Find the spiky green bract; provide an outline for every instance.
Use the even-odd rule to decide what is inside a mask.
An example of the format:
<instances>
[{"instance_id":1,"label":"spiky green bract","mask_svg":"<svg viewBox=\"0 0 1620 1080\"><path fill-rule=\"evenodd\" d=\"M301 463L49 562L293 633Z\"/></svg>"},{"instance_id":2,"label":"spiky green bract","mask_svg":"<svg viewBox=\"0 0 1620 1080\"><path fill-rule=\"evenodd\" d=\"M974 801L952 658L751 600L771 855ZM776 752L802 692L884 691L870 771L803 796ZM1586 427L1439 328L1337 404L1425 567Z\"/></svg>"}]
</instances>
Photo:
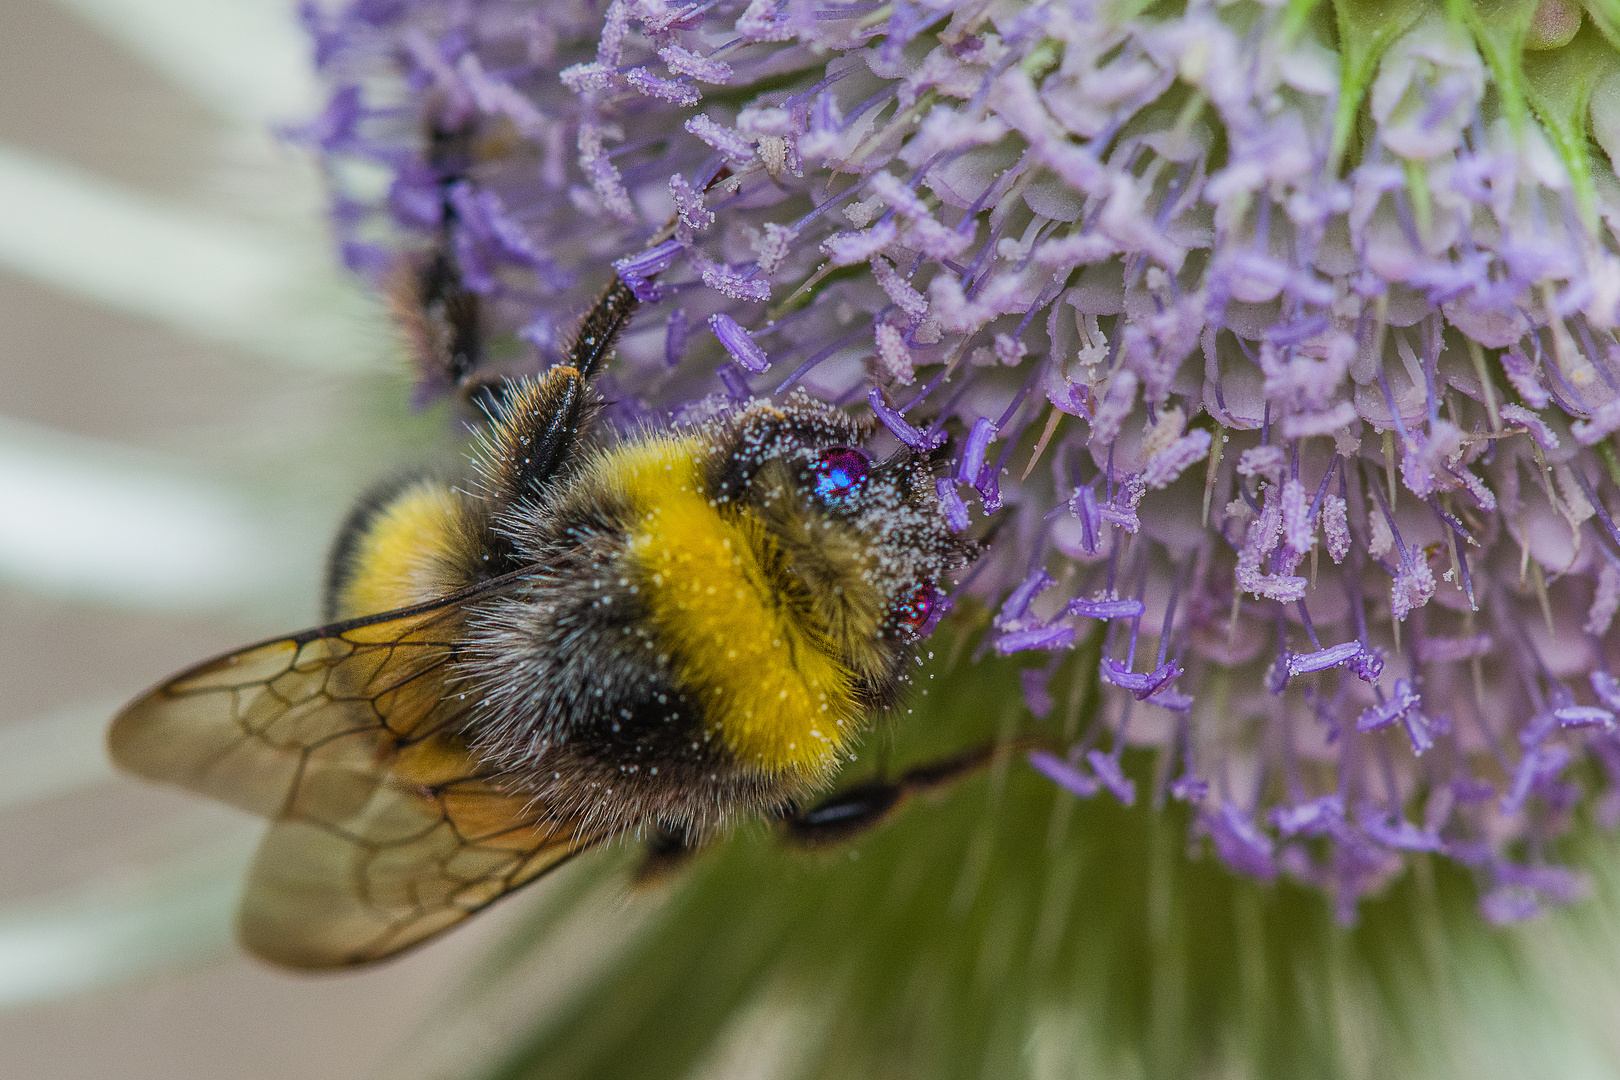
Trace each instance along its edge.
<instances>
[{"instance_id":1,"label":"spiky green bract","mask_svg":"<svg viewBox=\"0 0 1620 1080\"><path fill-rule=\"evenodd\" d=\"M1383 894L1364 903L1355 928L1336 926L1328 898L1283 880L1269 886L1229 873L1190 832L1187 812L1069 796L1016 759L935 799L919 799L859 843L809 854L786 845L777 831L760 829L709 849L675 879L637 894L626 883L630 852L571 869L548 905L469 984L499 988L505 1020L491 1020L488 997L467 1007L503 1034L495 1056L464 1076L487 1080L662 1080L690 1076L789 1077L810 1080L997 1077L1274 1078L1620 1076L1620 1045L1606 1020L1620 1001L1614 875L1599 870L1595 899L1520 928L1494 929L1476 916L1474 885L1450 864L1425 857ZM1016 659L965 660L982 629L956 627L953 656L942 631L914 713L894 728L890 770L996 736L1041 729L1016 703ZM522 981L508 977L539 949L570 950L550 934L578 932L582 919L604 936L583 976L562 961L540 964ZM1597 868L1615 865L1614 844L1577 833L1570 856ZM1125 760L1144 786L1155 761L1146 753ZM853 780L884 756L871 747L849 771ZM1082 683L1072 703L1079 719L1096 687ZM522 1002L557 999L535 1014ZM1046 725L1064 724L1062 701Z\"/></svg>"}]
</instances>

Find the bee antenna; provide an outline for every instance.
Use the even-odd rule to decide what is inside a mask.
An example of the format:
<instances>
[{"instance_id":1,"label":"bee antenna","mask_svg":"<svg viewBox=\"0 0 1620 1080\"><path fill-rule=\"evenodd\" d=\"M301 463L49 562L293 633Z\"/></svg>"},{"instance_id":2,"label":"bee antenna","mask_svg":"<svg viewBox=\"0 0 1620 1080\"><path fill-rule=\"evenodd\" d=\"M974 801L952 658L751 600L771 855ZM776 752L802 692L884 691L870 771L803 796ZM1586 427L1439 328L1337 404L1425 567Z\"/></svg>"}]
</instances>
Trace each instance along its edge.
<instances>
[{"instance_id":1,"label":"bee antenna","mask_svg":"<svg viewBox=\"0 0 1620 1080\"><path fill-rule=\"evenodd\" d=\"M918 456L930 472L935 472L952 458L955 452L955 438L948 433L946 438Z\"/></svg>"},{"instance_id":2,"label":"bee antenna","mask_svg":"<svg viewBox=\"0 0 1620 1080\"><path fill-rule=\"evenodd\" d=\"M1013 507L1003 507L987 519L983 526L981 535L971 538L983 548L989 548L1000 531L1013 519Z\"/></svg>"}]
</instances>

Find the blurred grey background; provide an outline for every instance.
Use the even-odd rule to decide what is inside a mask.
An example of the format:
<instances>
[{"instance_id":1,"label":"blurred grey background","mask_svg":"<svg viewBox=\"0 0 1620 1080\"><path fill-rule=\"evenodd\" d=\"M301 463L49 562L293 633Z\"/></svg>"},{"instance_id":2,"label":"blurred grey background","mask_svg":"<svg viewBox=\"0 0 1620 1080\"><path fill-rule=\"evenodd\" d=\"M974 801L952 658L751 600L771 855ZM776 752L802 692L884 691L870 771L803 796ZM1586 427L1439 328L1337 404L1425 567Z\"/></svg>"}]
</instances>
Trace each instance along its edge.
<instances>
[{"instance_id":1,"label":"blurred grey background","mask_svg":"<svg viewBox=\"0 0 1620 1080\"><path fill-rule=\"evenodd\" d=\"M30 1080L359 1077L390 1074L437 1003L458 992L458 971L523 906L519 901L407 959L375 971L321 978L285 976L240 956L229 938L236 888L260 825L216 806L113 775L102 750L102 730L117 704L181 666L222 650L312 623L324 546L350 498L371 479L455 448L443 416L409 414L405 380L379 313L332 267L315 173L301 151L277 143L269 127L309 116L319 105L290 0L6 0L0 7L0 689L0 1075Z\"/></svg>"}]
</instances>

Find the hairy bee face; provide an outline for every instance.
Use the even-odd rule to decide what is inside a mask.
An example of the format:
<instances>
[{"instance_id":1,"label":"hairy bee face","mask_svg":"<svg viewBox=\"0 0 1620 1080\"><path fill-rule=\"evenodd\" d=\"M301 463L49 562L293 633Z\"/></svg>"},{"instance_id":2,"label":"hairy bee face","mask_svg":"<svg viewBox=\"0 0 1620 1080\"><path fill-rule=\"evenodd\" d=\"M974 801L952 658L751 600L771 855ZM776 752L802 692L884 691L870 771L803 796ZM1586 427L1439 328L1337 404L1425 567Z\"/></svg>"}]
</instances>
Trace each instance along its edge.
<instances>
[{"instance_id":1,"label":"hairy bee face","mask_svg":"<svg viewBox=\"0 0 1620 1080\"><path fill-rule=\"evenodd\" d=\"M507 506L495 525L523 560L547 568L522 590L489 602L470 621L463 669L468 693L478 701L471 745L519 786L550 804L614 830L649 823L699 834L740 814L782 804L828 782L872 711L895 701L912 644L937 607L939 582L964 560L965 549L942 526L925 466L911 459L873 462L858 448L867 432L833 410L797 399L785 407L760 404L686 433L649 436L594 455L538 498Z\"/></svg>"}]
</instances>

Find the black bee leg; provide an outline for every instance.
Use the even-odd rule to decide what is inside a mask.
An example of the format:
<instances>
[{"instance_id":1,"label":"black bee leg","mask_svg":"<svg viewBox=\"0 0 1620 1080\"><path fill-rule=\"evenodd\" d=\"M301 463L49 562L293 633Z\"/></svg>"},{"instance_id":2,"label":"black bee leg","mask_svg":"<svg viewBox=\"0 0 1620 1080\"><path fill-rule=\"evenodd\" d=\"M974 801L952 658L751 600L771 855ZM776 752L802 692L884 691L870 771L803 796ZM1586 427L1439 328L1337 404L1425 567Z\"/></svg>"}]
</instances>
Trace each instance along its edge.
<instances>
[{"instance_id":1,"label":"black bee leg","mask_svg":"<svg viewBox=\"0 0 1620 1080\"><path fill-rule=\"evenodd\" d=\"M491 393L499 393L488 410L489 424L479 432L480 448L475 460L489 495L503 504L541 497L560 466L569 460L581 428L587 426L598 404L578 369L561 364L536 377L516 379L491 386Z\"/></svg>"},{"instance_id":2,"label":"black bee leg","mask_svg":"<svg viewBox=\"0 0 1620 1080\"><path fill-rule=\"evenodd\" d=\"M1026 741L988 743L951 756L911 767L892 780L871 780L839 791L811 807L788 814L783 819L789 837L796 843L809 847L825 846L849 840L881 823L912 795L944 787L986 767L999 758L1034 745Z\"/></svg>"},{"instance_id":3,"label":"black bee leg","mask_svg":"<svg viewBox=\"0 0 1620 1080\"><path fill-rule=\"evenodd\" d=\"M633 874L633 883L638 886L653 884L685 865L698 848L698 842L685 829L660 826L648 842L643 860Z\"/></svg>"}]
</instances>

